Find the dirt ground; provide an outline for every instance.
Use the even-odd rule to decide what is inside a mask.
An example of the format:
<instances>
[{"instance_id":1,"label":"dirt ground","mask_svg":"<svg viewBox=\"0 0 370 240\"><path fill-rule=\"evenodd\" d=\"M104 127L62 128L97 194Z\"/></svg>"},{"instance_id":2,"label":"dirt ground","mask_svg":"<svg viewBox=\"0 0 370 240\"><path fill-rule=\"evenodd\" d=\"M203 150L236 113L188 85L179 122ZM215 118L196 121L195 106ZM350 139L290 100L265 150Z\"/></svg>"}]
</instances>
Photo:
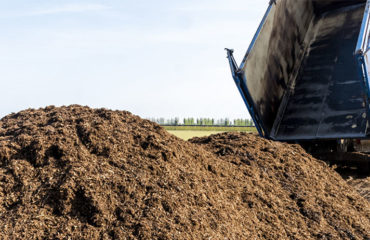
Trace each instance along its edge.
<instances>
[{"instance_id":1,"label":"dirt ground","mask_svg":"<svg viewBox=\"0 0 370 240\"><path fill-rule=\"evenodd\" d=\"M158 125L123 111L113 111L72 105L68 107L49 107L37 110L29 109L0 119L0 239L7 239L370 239L370 203L362 197L337 173L325 163L310 156L299 146L268 141L248 133L226 133L184 141L170 134Z\"/></svg>"}]
</instances>

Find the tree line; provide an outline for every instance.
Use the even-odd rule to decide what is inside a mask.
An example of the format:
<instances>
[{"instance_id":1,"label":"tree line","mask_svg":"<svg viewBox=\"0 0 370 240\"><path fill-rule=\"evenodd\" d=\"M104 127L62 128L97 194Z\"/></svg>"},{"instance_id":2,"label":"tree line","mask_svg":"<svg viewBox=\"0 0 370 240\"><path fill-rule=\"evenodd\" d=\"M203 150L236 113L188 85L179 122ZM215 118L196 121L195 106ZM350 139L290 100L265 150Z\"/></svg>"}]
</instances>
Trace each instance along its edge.
<instances>
[{"instance_id":1,"label":"tree line","mask_svg":"<svg viewBox=\"0 0 370 240\"><path fill-rule=\"evenodd\" d=\"M168 119L164 118L149 118L149 121L150 120L157 123L161 125L180 126L247 126L254 126L254 122L250 119L235 119L231 120L228 118L221 118L217 119L213 118L187 118L181 119L177 117Z\"/></svg>"}]
</instances>

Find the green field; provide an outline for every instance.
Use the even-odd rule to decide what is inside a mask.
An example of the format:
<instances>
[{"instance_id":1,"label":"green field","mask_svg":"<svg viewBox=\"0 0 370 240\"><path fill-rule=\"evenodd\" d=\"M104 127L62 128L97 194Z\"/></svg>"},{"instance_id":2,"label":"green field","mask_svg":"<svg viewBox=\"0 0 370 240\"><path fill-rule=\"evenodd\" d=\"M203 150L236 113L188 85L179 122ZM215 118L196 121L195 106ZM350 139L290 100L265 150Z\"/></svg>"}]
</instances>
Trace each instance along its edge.
<instances>
[{"instance_id":1,"label":"green field","mask_svg":"<svg viewBox=\"0 0 370 240\"><path fill-rule=\"evenodd\" d=\"M235 127L229 126L231 127L225 126L162 126L167 130L175 130L194 131L211 131L230 132L234 131L251 132L257 132L256 128L254 127Z\"/></svg>"},{"instance_id":2,"label":"green field","mask_svg":"<svg viewBox=\"0 0 370 240\"><path fill-rule=\"evenodd\" d=\"M195 131L177 130L169 130L168 132L182 139L187 140L194 137L201 137L208 136L214 134L222 133L224 131Z\"/></svg>"},{"instance_id":3,"label":"green field","mask_svg":"<svg viewBox=\"0 0 370 240\"><path fill-rule=\"evenodd\" d=\"M227 127L209 126L203 127L205 126L164 126L165 129L172 134L176 136L185 140L187 140L193 137L200 137L207 136L224 132L233 132L237 131L248 132L257 132L255 128L253 127Z\"/></svg>"}]
</instances>

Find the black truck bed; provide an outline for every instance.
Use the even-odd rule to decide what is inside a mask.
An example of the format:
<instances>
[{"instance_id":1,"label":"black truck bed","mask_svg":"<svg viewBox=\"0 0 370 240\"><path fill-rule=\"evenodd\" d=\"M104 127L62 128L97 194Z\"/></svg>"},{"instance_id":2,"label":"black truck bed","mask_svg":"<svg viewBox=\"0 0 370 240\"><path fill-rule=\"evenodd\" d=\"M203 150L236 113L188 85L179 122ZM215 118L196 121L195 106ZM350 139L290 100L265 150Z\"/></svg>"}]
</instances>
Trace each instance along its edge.
<instances>
[{"instance_id":1,"label":"black truck bed","mask_svg":"<svg viewBox=\"0 0 370 240\"><path fill-rule=\"evenodd\" d=\"M370 118L370 88L369 84L370 72L370 0L277 0L272 1L240 66L237 66L232 54L233 51L228 49L229 62L235 82L261 136L282 141L318 140L326 140L350 138L370 138L370 132L368 127Z\"/></svg>"},{"instance_id":2,"label":"black truck bed","mask_svg":"<svg viewBox=\"0 0 370 240\"><path fill-rule=\"evenodd\" d=\"M330 138L363 137L366 133L367 126L366 103L364 88L354 53L356 46L362 20L363 9L358 7L348 7L324 14L316 24L315 35L309 46L294 86L287 96L288 100L285 108L281 110L282 116L280 122L276 124L275 138L279 140L300 139Z\"/></svg>"}]
</instances>

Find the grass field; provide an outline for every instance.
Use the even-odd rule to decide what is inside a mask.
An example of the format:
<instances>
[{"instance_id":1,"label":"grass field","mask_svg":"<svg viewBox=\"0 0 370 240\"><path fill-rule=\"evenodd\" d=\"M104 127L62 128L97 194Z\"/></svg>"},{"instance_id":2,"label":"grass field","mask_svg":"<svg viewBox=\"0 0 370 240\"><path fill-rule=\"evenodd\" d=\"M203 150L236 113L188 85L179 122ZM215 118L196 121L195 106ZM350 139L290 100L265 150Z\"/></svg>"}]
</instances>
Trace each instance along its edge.
<instances>
[{"instance_id":1,"label":"grass field","mask_svg":"<svg viewBox=\"0 0 370 240\"><path fill-rule=\"evenodd\" d=\"M255 128L253 127L229 127L207 126L206 127L200 126L164 126L165 129L172 134L176 136L185 140L187 140L193 137L201 137L224 132L242 131L243 132L257 132Z\"/></svg>"},{"instance_id":2,"label":"grass field","mask_svg":"<svg viewBox=\"0 0 370 240\"><path fill-rule=\"evenodd\" d=\"M182 139L187 140L194 137L199 137L208 136L214 134L221 133L224 131L195 131L177 130L170 130L167 132L169 132L174 135Z\"/></svg>"},{"instance_id":3,"label":"grass field","mask_svg":"<svg viewBox=\"0 0 370 240\"><path fill-rule=\"evenodd\" d=\"M220 126L162 126L167 130L175 130L194 131L214 131L229 132L234 131L253 132L257 132L256 128L254 127L236 127L230 126L232 127Z\"/></svg>"}]
</instances>

